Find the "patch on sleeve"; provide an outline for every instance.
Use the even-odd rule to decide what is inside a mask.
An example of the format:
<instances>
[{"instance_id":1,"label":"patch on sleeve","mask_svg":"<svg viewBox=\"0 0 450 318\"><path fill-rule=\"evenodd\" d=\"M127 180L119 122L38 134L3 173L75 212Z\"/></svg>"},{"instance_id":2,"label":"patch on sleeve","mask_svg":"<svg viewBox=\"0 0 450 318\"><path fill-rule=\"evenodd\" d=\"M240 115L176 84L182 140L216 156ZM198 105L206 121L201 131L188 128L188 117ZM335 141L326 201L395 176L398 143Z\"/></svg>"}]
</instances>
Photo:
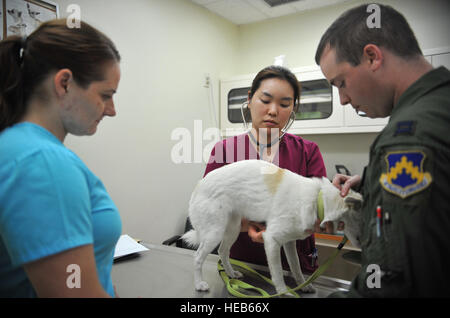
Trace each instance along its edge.
<instances>
[{"instance_id":1,"label":"patch on sleeve","mask_svg":"<svg viewBox=\"0 0 450 318\"><path fill-rule=\"evenodd\" d=\"M432 177L430 173L423 170L423 166L426 156L422 151L394 151L392 152L388 152L385 157L385 161L387 165L386 169L386 173L382 173L379 180L382 187L387 191L402 198L403 199L427 188L432 183Z\"/></svg>"},{"instance_id":2,"label":"patch on sleeve","mask_svg":"<svg viewBox=\"0 0 450 318\"><path fill-rule=\"evenodd\" d=\"M415 134L416 121L402 121L397 123L396 130L394 136L403 135L409 135L411 136Z\"/></svg>"}]
</instances>

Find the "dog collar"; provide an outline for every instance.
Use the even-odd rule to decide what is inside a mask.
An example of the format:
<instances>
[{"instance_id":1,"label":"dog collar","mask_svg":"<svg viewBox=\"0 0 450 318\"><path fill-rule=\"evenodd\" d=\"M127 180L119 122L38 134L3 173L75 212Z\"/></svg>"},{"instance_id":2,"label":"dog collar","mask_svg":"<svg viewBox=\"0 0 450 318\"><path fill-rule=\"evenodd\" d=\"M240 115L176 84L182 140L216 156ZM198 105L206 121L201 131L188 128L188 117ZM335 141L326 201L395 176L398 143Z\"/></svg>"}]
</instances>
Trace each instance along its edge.
<instances>
[{"instance_id":1,"label":"dog collar","mask_svg":"<svg viewBox=\"0 0 450 318\"><path fill-rule=\"evenodd\" d=\"M324 217L324 212L323 195L322 190L320 190L318 194L317 203L317 211L318 217L321 223L323 221Z\"/></svg>"}]
</instances>

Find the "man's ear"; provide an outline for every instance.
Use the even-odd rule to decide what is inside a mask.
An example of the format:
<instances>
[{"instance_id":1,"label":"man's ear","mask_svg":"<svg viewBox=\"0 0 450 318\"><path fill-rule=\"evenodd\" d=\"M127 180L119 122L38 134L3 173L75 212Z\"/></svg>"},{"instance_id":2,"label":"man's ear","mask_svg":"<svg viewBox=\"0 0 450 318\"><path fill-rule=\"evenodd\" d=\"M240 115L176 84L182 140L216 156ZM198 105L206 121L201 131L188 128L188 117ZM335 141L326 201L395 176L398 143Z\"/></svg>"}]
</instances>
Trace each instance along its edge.
<instances>
[{"instance_id":1,"label":"man's ear","mask_svg":"<svg viewBox=\"0 0 450 318\"><path fill-rule=\"evenodd\" d=\"M367 44L363 49L363 55L362 59L367 62L369 62L370 70L374 71L378 70L381 66L384 60L384 55L382 51L379 46L372 44Z\"/></svg>"},{"instance_id":2,"label":"man's ear","mask_svg":"<svg viewBox=\"0 0 450 318\"><path fill-rule=\"evenodd\" d=\"M54 83L55 90L58 97L62 97L69 92L68 91L70 85L73 80L73 75L70 69L61 69L55 74L53 79Z\"/></svg>"}]
</instances>

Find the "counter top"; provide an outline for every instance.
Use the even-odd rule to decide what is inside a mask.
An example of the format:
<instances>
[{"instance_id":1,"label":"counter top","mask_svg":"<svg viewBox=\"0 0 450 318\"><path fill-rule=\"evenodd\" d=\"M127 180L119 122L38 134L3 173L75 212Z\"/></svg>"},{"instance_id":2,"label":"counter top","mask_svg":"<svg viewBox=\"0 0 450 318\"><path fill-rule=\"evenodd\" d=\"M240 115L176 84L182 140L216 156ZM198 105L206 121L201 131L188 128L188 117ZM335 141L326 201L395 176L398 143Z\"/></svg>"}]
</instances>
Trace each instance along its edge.
<instances>
[{"instance_id":1,"label":"counter top","mask_svg":"<svg viewBox=\"0 0 450 318\"><path fill-rule=\"evenodd\" d=\"M217 270L218 255L209 254L203 266L203 275L210 287L209 292L199 292L195 291L193 280L193 250L184 249L170 246L149 244L140 242L150 250L140 253L137 257L120 261L114 264L112 268L112 280L119 296L125 298L129 297L158 298L224 298L233 297L228 292ZM313 283L317 290L315 294L301 294L301 297L310 298L318 298L325 297L334 291L350 289L350 281L342 280L321 276ZM271 294L275 294L275 289L271 286L246 274L244 281L264 289ZM253 268L259 271L264 275L270 277L267 267L251 264L247 264ZM289 286L296 287L295 282L288 272L284 271L286 281Z\"/></svg>"}]
</instances>

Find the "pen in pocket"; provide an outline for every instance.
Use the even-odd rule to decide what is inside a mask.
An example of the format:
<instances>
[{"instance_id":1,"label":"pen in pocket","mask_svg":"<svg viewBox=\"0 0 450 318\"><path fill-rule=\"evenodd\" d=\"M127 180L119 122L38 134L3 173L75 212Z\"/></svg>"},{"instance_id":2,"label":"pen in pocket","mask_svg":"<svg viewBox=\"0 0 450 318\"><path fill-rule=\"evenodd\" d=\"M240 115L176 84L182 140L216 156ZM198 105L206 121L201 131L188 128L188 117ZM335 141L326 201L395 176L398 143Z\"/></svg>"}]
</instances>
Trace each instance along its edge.
<instances>
[{"instance_id":1,"label":"pen in pocket","mask_svg":"<svg viewBox=\"0 0 450 318\"><path fill-rule=\"evenodd\" d=\"M380 237L381 235L381 217L382 219L381 212L381 206L377 206L376 213L377 211L376 227L377 225L377 237Z\"/></svg>"}]
</instances>

